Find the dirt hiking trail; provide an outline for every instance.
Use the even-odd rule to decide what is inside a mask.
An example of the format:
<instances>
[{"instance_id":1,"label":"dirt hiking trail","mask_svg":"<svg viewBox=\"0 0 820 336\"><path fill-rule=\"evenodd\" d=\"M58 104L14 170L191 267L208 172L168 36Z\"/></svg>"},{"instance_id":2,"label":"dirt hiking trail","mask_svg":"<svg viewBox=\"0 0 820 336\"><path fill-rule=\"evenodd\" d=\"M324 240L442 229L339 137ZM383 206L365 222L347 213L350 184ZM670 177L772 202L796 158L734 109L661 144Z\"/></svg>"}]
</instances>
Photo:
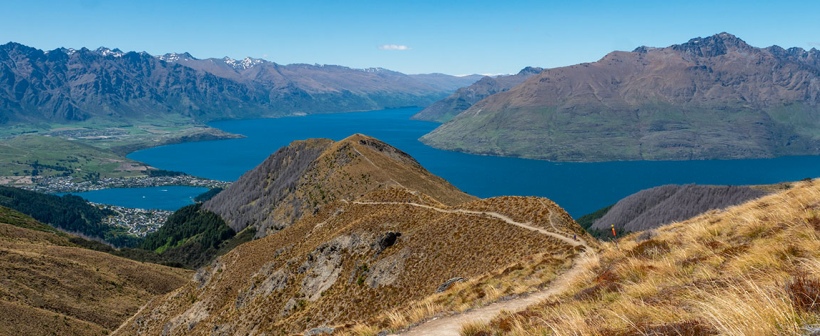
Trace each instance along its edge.
<instances>
[{"instance_id":1,"label":"dirt hiking trail","mask_svg":"<svg viewBox=\"0 0 820 336\"><path fill-rule=\"evenodd\" d=\"M589 263L597 259L597 253L582 240L578 240L525 223L518 222L505 215L495 212L487 212L457 209L442 209L428 205L409 202L368 202L354 201L355 204L372 205L384 204L417 206L445 213L456 213L492 217L513 225L547 235L560 240L574 247L583 246L585 251L575 259L572 267L553 281L544 290L511 300L502 301L454 315L431 319L398 334L400 335L411 336L459 336L463 325L467 323L484 322L489 322L502 311L513 312L521 311L531 305L536 304L550 297L561 293L568 289L575 279L581 275ZM552 212L550 212L550 224L555 228L552 222Z\"/></svg>"}]
</instances>

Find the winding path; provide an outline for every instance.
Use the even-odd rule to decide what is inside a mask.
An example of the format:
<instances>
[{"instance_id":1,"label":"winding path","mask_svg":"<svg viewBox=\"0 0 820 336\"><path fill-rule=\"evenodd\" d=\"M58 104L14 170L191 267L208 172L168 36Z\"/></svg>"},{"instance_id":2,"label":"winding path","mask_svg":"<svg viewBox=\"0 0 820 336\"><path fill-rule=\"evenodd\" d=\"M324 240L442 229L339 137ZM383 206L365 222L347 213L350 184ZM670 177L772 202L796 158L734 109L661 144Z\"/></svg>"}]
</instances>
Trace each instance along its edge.
<instances>
[{"instance_id":1,"label":"winding path","mask_svg":"<svg viewBox=\"0 0 820 336\"><path fill-rule=\"evenodd\" d=\"M459 336L462 326L467 323L481 322L488 323L502 311L515 312L521 311L531 305L536 304L554 295L560 294L569 288L573 281L582 274L588 261L597 258L597 254L582 240L576 240L545 229L533 226L529 223L518 222L505 215L495 212L487 212L458 209L451 210L438 208L428 205L409 202L368 202L354 201L353 204L372 205L410 205L425 208L444 213L456 213L492 217L513 225L547 235L560 240L574 247L583 246L585 251L573 261L573 267L551 282L549 286L545 289L520 298L495 303L458 314L430 320L401 333L399 335L412 336ZM552 227L557 230L552 221L552 210L549 219Z\"/></svg>"}]
</instances>

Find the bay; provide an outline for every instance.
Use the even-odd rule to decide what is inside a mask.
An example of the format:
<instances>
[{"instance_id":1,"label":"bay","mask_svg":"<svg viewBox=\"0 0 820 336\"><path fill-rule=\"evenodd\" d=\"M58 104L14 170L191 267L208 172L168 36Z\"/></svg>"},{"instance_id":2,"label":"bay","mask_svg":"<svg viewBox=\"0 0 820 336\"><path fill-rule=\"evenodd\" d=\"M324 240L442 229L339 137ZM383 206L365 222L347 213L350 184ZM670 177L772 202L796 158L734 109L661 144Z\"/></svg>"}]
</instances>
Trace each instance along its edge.
<instances>
[{"instance_id":1,"label":"bay","mask_svg":"<svg viewBox=\"0 0 820 336\"><path fill-rule=\"evenodd\" d=\"M160 187L124 188L116 188L96 190L71 194L85 198L87 200L95 203L115 205L132 208L153 209L174 211L184 206L195 203L192 198L207 191L209 188L177 186L162 186Z\"/></svg>"},{"instance_id":2,"label":"bay","mask_svg":"<svg viewBox=\"0 0 820 336\"><path fill-rule=\"evenodd\" d=\"M131 153L128 157L162 169L186 172L193 175L232 182L260 163L273 152L295 140L320 137L340 140L355 133L361 133L378 138L412 155L427 169L468 193L482 198L506 195L539 196L550 198L576 217L595 211L637 191L659 185L696 183L700 184L731 185L766 184L820 176L820 156L801 156L764 159L680 161L629 161L582 163L561 163L524 159L473 155L434 149L419 142L418 138L437 127L438 123L410 120L410 116L418 112L418 107L366 112L326 114L271 119L235 120L214 122L208 125L232 133L243 134L247 138L179 144L152 148ZM131 193L131 189L118 192Z\"/></svg>"}]
</instances>

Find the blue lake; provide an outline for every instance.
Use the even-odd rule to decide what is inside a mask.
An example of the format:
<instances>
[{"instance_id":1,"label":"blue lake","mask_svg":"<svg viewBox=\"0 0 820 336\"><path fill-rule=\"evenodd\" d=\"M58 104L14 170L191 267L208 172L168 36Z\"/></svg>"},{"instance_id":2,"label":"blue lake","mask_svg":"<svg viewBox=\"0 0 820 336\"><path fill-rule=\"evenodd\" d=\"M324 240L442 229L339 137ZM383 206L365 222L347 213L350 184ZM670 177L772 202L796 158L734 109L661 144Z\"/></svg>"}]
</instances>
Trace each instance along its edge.
<instances>
[{"instance_id":1,"label":"blue lake","mask_svg":"<svg viewBox=\"0 0 820 336\"><path fill-rule=\"evenodd\" d=\"M572 215L577 217L611 204L639 190L665 184L684 184L691 183L725 185L766 184L820 176L820 156L785 157L772 159L685 161L633 161L590 163L557 163L534 160L472 155L438 150L424 145L416 140L439 125L431 122L408 120L419 108L408 108L380 111L315 115L274 119L239 120L213 122L211 126L233 133L243 134L247 138L182 144L157 147L132 153L128 157L162 169L186 172L193 175L215 179L232 181L256 166L278 149L295 140L318 137L340 140L354 133L361 133L376 137L410 154L431 172L444 178L465 192L484 198L503 195L532 195L550 198L566 209ZM110 190L107 198L119 194L142 196L141 189ZM192 197L202 192L200 188L191 188L190 193L182 196ZM150 208L173 208L156 204Z\"/></svg>"},{"instance_id":2,"label":"blue lake","mask_svg":"<svg viewBox=\"0 0 820 336\"><path fill-rule=\"evenodd\" d=\"M168 210L172 211L194 203L193 198L198 195L207 191L208 188L172 186L163 186L161 187L131 188L117 188L97 190L73 194L80 196L92 202L104 204L110 204L127 207L134 208Z\"/></svg>"}]
</instances>

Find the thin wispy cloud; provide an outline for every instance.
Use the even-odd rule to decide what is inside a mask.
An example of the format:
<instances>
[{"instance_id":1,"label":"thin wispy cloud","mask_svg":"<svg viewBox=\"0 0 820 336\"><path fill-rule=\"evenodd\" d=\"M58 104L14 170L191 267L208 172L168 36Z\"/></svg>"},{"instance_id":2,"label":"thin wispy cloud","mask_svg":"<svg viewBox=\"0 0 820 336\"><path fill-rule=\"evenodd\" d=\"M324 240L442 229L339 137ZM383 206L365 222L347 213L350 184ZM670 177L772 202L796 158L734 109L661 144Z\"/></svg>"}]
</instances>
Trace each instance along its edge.
<instances>
[{"instance_id":1,"label":"thin wispy cloud","mask_svg":"<svg viewBox=\"0 0 820 336\"><path fill-rule=\"evenodd\" d=\"M409 47L405 45L391 44L386 44L378 47L381 50L402 51L411 49Z\"/></svg>"}]
</instances>

